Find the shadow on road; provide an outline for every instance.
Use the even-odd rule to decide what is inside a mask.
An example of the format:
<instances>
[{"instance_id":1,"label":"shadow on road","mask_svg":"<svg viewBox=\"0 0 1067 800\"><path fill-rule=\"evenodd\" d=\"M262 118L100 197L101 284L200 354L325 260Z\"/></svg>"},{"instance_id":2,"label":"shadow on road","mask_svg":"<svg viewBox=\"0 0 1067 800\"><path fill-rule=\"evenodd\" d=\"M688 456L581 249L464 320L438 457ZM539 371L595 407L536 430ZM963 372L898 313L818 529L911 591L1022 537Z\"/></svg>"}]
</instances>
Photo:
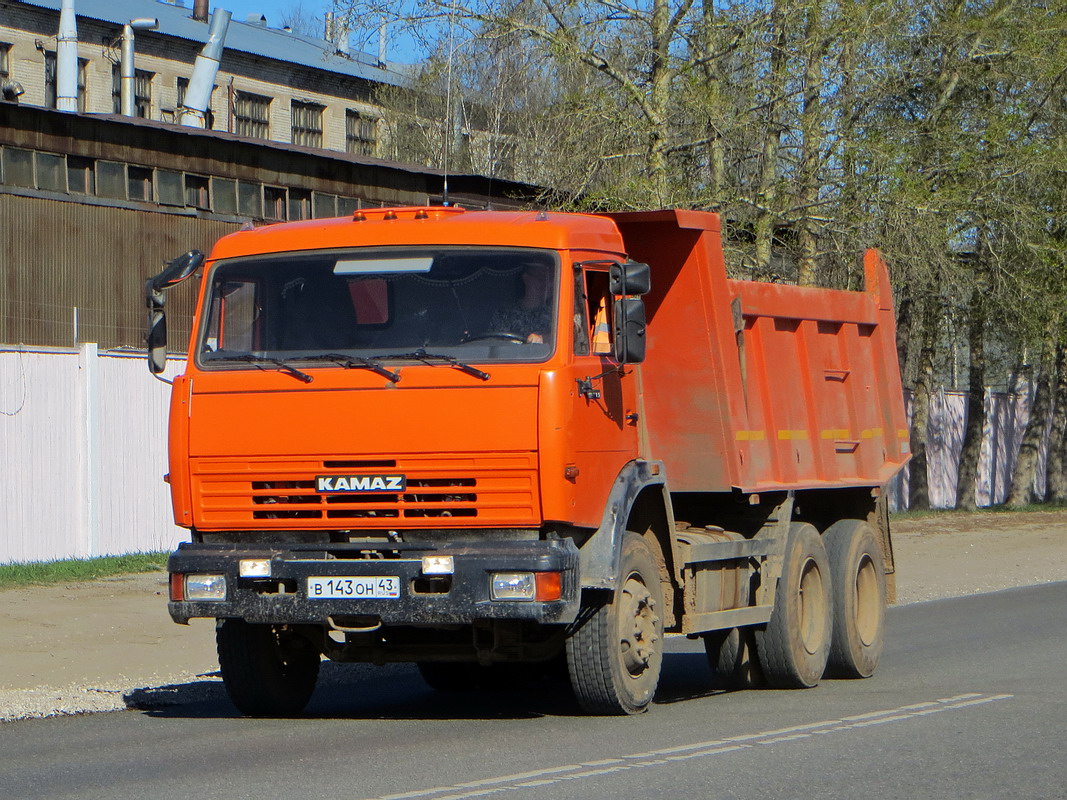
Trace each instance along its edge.
<instances>
[{"instance_id":1,"label":"shadow on road","mask_svg":"<svg viewBox=\"0 0 1067 800\"><path fill-rule=\"evenodd\" d=\"M404 664L381 666L323 662L317 689L302 717L314 719L379 719L446 720L529 719L546 716L569 717L583 715L565 680L540 677L517 680L509 685L455 692L440 692L427 687L414 665ZM123 697L128 707L159 719L235 718L240 716L230 702L218 673L210 673L188 683L134 689ZM712 686L712 676L703 653L669 653L664 656L663 673L655 704L665 704L697 699L716 693Z\"/></svg>"}]
</instances>

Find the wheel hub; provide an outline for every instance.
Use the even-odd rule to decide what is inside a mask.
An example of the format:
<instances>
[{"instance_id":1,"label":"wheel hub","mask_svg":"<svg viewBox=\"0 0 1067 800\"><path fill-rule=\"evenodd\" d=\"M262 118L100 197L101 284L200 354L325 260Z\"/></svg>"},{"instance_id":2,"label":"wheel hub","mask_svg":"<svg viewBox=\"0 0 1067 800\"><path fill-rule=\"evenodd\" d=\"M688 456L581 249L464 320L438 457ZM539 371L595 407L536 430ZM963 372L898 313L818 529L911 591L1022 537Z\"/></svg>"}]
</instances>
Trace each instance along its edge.
<instances>
[{"instance_id":1,"label":"wheel hub","mask_svg":"<svg viewBox=\"0 0 1067 800\"><path fill-rule=\"evenodd\" d=\"M645 584L636 577L632 576L626 580L621 593L620 622L620 649L624 667L631 676L636 677L641 675L649 666L658 649L659 639L658 629L660 620L654 599Z\"/></svg>"}]
</instances>

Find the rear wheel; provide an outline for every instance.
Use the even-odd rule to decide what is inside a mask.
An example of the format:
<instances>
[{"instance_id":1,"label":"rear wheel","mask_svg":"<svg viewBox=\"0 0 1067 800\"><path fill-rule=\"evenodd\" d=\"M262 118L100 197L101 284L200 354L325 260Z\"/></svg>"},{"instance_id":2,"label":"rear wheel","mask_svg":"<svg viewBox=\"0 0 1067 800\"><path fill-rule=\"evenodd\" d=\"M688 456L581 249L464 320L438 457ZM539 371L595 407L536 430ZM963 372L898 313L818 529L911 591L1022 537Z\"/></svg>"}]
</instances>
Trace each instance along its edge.
<instances>
[{"instance_id":1,"label":"rear wheel","mask_svg":"<svg viewBox=\"0 0 1067 800\"><path fill-rule=\"evenodd\" d=\"M569 672L574 693L583 709L590 713L608 715L636 714L645 710L655 694L662 664L663 630L662 614L663 600L659 574L652 550L640 535L628 531L624 536L618 585L611 602L584 609L582 624L567 641L566 647Z\"/></svg>"},{"instance_id":2,"label":"rear wheel","mask_svg":"<svg viewBox=\"0 0 1067 800\"><path fill-rule=\"evenodd\" d=\"M832 525L823 535L830 566L832 586L833 629L828 669L831 675L853 678L863 678L872 676L879 663L884 641L886 594L886 579L882 554L873 530L868 524L859 520L843 520Z\"/></svg>"},{"instance_id":3,"label":"rear wheel","mask_svg":"<svg viewBox=\"0 0 1067 800\"><path fill-rule=\"evenodd\" d=\"M715 674L717 687L730 690L758 688L766 684L757 656L754 630L750 627L711 632L703 635L704 644L710 667Z\"/></svg>"},{"instance_id":4,"label":"rear wheel","mask_svg":"<svg viewBox=\"0 0 1067 800\"><path fill-rule=\"evenodd\" d=\"M310 641L282 627L265 624L252 624L239 619L225 619L218 627L216 636L220 668L227 693L239 711L247 716L292 716L302 711L313 693L319 672L320 654Z\"/></svg>"},{"instance_id":5,"label":"rear wheel","mask_svg":"<svg viewBox=\"0 0 1067 800\"><path fill-rule=\"evenodd\" d=\"M830 650L831 634L831 583L829 563L824 545L817 530L808 523L795 523L791 526L771 617L765 628L756 630L755 637L760 663L770 686L774 688L807 688L817 685L825 670Z\"/></svg>"}]
</instances>

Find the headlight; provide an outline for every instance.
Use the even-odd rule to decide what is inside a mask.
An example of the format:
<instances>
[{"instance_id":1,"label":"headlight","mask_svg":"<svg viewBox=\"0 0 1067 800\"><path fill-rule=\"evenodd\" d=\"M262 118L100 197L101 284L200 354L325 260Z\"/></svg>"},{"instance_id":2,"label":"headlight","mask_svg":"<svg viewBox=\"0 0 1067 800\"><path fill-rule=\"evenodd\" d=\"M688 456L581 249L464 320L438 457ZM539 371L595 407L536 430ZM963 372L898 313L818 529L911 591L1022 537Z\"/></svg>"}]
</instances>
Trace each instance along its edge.
<instances>
[{"instance_id":1,"label":"headlight","mask_svg":"<svg viewBox=\"0 0 1067 800\"><path fill-rule=\"evenodd\" d=\"M495 573L491 575L491 583L490 592L492 600L530 601L534 599L536 586L533 573L527 572L523 573Z\"/></svg>"},{"instance_id":2,"label":"headlight","mask_svg":"<svg viewBox=\"0 0 1067 800\"><path fill-rule=\"evenodd\" d=\"M188 574L185 578L185 598L189 601L222 601L226 599L226 579L225 575L203 574Z\"/></svg>"}]
</instances>

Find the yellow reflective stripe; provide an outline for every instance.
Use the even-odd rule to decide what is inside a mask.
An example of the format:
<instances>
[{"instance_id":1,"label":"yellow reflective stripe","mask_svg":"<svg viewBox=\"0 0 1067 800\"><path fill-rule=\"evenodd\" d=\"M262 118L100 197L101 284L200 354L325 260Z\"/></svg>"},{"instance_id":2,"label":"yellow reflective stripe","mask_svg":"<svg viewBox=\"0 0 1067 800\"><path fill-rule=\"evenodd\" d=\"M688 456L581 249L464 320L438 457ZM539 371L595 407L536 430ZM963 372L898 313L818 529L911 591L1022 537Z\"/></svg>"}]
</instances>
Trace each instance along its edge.
<instances>
[{"instance_id":1,"label":"yellow reflective stripe","mask_svg":"<svg viewBox=\"0 0 1067 800\"><path fill-rule=\"evenodd\" d=\"M765 431L759 430L740 430L736 432L735 439L739 441L762 441L766 439Z\"/></svg>"},{"instance_id":2,"label":"yellow reflective stripe","mask_svg":"<svg viewBox=\"0 0 1067 800\"><path fill-rule=\"evenodd\" d=\"M821 438L825 440L836 439L850 439L849 430L845 429L826 429L821 432Z\"/></svg>"},{"instance_id":3,"label":"yellow reflective stripe","mask_svg":"<svg viewBox=\"0 0 1067 800\"><path fill-rule=\"evenodd\" d=\"M777 435L777 439L782 440L807 439L809 435L807 430L778 430Z\"/></svg>"},{"instance_id":4,"label":"yellow reflective stripe","mask_svg":"<svg viewBox=\"0 0 1067 800\"><path fill-rule=\"evenodd\" d=\"M884 436L884 430L881 428L875 428L873 429L866 429L861 432L861 438L865 439L880 438Z\"/></svg>"}]
</instances>

